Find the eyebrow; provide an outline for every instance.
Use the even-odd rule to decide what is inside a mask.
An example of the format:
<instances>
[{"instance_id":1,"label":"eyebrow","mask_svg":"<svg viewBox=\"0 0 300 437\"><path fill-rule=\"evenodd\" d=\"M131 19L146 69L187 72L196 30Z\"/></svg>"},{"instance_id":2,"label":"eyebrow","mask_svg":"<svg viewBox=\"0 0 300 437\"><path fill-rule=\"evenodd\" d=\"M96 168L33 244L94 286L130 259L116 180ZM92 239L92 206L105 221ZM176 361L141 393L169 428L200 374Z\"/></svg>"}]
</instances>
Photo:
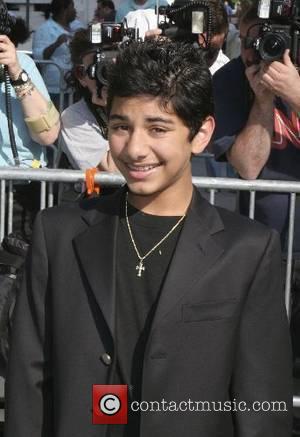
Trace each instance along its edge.
<instances>
[{"instance_id":1,"label":"eyebrow","mask_svg":"<svg viewBox=\"0 0 300 437\"><path fill-rule=\"evenodd\" d=\"M172 125L174 124L173 120L167 118L159 117L149 117L151 116L145 118L145 120L150 123L156 123L156 122L165 124ZM113 114L109 116L109 121L114 121L114 120L130 122L129 117L117 114Z\"/></svg>"}]
</instances>

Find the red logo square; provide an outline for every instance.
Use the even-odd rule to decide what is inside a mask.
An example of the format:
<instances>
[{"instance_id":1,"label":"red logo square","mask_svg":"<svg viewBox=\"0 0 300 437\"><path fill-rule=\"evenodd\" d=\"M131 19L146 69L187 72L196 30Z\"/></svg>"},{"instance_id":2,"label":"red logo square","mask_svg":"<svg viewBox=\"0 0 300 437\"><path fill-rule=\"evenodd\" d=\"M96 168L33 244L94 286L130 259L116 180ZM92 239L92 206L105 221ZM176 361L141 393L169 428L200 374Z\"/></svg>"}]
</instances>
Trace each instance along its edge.
<instances>
[{"instance_id":1,"label":"red logo square","mask_svg":"<svg viewBox=\"0 0 300 437\"><path fill-rule=\"evenodd\" d=\"M127 424L128 402L128 389L127 385L93 385L93 424Z\"/></svg>"}]
</instances>

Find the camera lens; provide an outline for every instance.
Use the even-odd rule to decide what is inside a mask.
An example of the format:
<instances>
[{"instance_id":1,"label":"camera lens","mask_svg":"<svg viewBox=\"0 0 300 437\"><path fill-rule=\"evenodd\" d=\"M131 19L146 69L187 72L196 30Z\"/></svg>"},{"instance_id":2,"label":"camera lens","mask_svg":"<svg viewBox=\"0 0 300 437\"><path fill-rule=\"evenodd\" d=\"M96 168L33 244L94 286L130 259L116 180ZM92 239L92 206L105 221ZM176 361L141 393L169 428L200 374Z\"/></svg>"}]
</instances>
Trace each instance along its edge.
<instances>
[{"instance_id":1,"label":"camera lens","mask_svg":"<svg viewBox=\"0 0 300 437\"><path fill-rule=\"evenodd\" d=\"M259 52L262 59L268 61L272 61L276 60L281 59L287 47L287 42L283 35L279 33L270 33L265 35L260 42L259 48Z\"/></svg>"}]
</instances>

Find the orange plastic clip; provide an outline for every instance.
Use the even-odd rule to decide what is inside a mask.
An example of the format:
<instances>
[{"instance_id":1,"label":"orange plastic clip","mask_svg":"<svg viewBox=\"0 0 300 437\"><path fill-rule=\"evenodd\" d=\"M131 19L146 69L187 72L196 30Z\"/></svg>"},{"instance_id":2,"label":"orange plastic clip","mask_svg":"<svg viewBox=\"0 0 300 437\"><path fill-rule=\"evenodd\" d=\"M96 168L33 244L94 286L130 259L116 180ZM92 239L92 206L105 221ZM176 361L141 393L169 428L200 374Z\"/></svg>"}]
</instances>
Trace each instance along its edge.
<instances>
[{"instance_id":1,"label":"orange plastic clip","mask_svg":"<svg viewBox=\"0 0 300 437\"><path fill-rule=\"evenodd\" d=\"M94 179L95 175L98 171L98 168L89 168L91 169L87 169L85 173L85 178L87 193L89 196L93 194L100 194L100 186L96 184Z\"/></svg>"}]
</instances>

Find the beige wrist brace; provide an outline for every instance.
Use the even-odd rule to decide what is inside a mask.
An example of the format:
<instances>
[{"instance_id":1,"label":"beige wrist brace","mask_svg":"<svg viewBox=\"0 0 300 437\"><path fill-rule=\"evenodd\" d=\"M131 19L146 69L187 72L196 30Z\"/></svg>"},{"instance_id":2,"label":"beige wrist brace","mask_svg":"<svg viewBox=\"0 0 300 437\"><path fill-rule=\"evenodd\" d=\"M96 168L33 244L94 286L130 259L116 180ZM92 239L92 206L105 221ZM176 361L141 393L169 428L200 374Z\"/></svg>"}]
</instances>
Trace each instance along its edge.
<instances>
[{"instance_id":1,"label":"beige wrist brace","mask_svg":"<svg viewBox=\"0 0 300 437\"><path fill-rule=\"evenodd\" d=\"M45 131L49 131L54 125L56 125L59 120L60 115L59 114L59 113L52 102L53 101L49 101L48 106L47 112L37 117L28 117L24 119L25 122L30 131L37 134Z\"/></svg>"}]
</instances>

